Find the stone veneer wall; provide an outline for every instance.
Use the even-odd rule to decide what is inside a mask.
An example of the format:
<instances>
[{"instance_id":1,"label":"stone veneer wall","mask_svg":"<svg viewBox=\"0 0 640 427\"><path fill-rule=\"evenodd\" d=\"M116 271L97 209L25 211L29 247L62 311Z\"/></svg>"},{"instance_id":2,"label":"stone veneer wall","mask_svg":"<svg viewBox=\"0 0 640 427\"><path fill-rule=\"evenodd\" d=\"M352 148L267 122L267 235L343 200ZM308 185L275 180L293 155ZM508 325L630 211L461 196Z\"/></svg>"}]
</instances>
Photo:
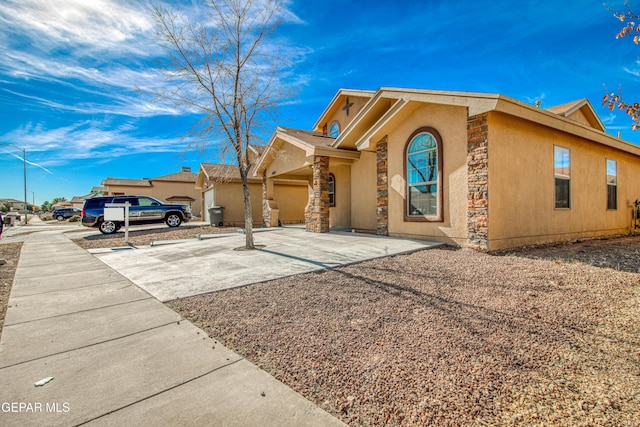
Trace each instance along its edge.
<instances>
[{"instance_id":1,"label":"stone veneer wall","mask_svg":"<svg viewBox=\"0 0 640 427\"><path fill-rule=\"evenodd\" d=\"M329 223L329 187L328 183L329 169L329 157L325 156L315 156L313 167L313 186L312 193L309 204L305 210L305 217L306 231L320 233L329 232L330 228Z\"/></svg>"},{"instance_id":2,"label":"stone veneer wall","mask_svg":"<svg viewBox=\"0 0 640 427\"><path fill-rule=\"evenodd\" d=\"M376 235L388 235L388 141L386 137L377 143L376 149L377 163L377 199L376 212L377 222Z\"/></svg>"},{"instance_id":3,"label":"stone veneer wall","mask_svg":"<svg viewBox=\"0 0 640 427\"><path fill-rule=\"evenodd\" d=\"M470 116L467 121L467 156L468 178L468 208L467 212L468 224L468 246L479 250L489 250L488 228L489 214L488 169L488 112L474 116Z\"/></svg>"},{"instance_id":4,"label":"stone veneer wall","mask_svg":"<svg viewBox=\"0 0 640 427\"><path fill-rule=\"evenodd\" d=\"M267 197L267 180L266 176L262 176L262 193L263 215L263 227L270 227L271 223L271 211Z\"/></svg>"}]
</instances>

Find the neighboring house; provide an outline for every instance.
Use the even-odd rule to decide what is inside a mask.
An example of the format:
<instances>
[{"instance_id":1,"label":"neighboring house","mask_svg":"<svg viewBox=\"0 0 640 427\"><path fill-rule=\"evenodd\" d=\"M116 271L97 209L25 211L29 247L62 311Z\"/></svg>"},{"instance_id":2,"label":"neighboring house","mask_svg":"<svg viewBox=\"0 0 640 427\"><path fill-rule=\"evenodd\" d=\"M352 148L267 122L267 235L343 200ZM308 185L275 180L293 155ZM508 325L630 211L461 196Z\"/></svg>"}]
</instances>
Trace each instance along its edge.
<instances>
[{"instance_id":1,"label":"neighboring house","mask_svg":"<svg viewBox=\"0 0 640 427\"><path fill-rule=\"evenodd\" d=\"M82 210L83 206L84 208L84 203L86 199L92 197L91 193L90 195L80 196L75 196L70 200L71 207Z\"/></svg>"},{"instance_id":2,"label":"neighboring house","mask_svg":"<svg viewBox=\"0 0 640 427\"><path fill-rule=\"evenodd\" d=\"M201 200L203 216L203 221L210 222L209 207L223 207L223 224L229 226L244 226L244 201L242 183L238 167L234 165L226 165L201 163L196 188L202 191ZM249 178L249 187L251 196L253 226L262 225L262 178Z\"/></svg>"},{"instance_id":3,"label":"neighboring house","mask_svg":"<svg viewBox=\"0 0 640 427\"><path fill-rule=\"evenodd\" d=\"M132 179L122 179L109 177L102 182L105 195L147 195L169 203L179 203L186 204L191 206L192 216L201 217L201 203L193 203L200 200L200 191L194 187L197 179L197 174L191 172L191 167L183 167L180 172L154 178Z\"/></svg>"},{"instance_id":4,"label":"neighboring house","mask_svg":"<svg viewBox=\"0 0 640 427\"><path fill-rule=\"evenodd\" d=\"M216 206L223 207L223 224L230 226L244 226L244 200L241 179L237 165L224 165L203 163L200 167L196 187L202 191L201 201L204 221L209 222L209 208ZM274 192L279 195L286 210L272 223L265 224L263 216L263 191L267 190L263 186L263 179L259 177L250 177L249 182L253 222L255 226L277 226L281 224L289 224L304 223L304 208L307 204L308 194L308 180L295 179L291 180L272 180L268 182ZM259 146L250 146L252 160L256 160L265 147Z\"/></svg>"},{"instance_id":5,"label":"neighboring house","mask_svg":"<svg viewBox=\"0 0 640 427\"><path fill-rule=\"evenodd\" d=\"M0 199L0 206L5 206L3 205L8 204L10 207L10 211L22 211L22 213L25 209L25 204L24 200L22 201L14 199Z\"/></svg>"},{"instance_id":6,"label":"neighboring house","mask_svg":"<svg viewBox=\"0 0 640 427\"><path fill-rule=\"evenodd\" d=\"M321 115L311 131L278 128L255 166L255 176L265 178L264 218L271 225L285 215L304 215L307 231L326 232L332 227L345 227L378 234L432 240L489 250L591 237L629 233L634 201L640 197L640 147L610 136L587 99L548 109L541 109L502 95L389 88L382 88L376 91L340 90ZM291 200L275 191L277 180L307 181L309 189L307 207L289 206Z\"/></svg>"}]
</instances>

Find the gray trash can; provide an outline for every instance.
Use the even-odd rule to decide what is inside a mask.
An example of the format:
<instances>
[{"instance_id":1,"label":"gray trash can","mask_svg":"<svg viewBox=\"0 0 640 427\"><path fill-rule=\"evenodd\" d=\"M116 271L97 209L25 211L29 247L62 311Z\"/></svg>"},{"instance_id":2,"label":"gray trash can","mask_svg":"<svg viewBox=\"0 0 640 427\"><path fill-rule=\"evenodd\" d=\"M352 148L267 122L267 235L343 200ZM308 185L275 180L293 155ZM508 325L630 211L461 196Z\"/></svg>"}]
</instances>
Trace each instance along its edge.
<instances>
[{"instance_id":1,"label":"gray trash can","mask_svg":"<svg viewBox=\"0 0 640 427\"><path fill-rule=\"evenodd\" d=\"M210 220L210 225L217 226L223 226L223 211L224 207L216 206L215 206L208 208L208 209Z\"/></svg>"}]
</instances>

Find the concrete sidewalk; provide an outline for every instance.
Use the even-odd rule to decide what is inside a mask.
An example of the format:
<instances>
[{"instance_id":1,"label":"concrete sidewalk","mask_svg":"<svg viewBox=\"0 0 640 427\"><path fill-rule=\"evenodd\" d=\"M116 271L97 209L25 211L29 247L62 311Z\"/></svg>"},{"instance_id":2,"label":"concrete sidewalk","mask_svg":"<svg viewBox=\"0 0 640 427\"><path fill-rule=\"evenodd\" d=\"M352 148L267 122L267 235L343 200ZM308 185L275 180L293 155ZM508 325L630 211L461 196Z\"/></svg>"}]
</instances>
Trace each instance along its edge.
<instances>
[{"instance_id":1,"label":"concrete sidewalk","mask_svg":"<svg viewBox=\"0 0 640 427\"><path fill-rule=\"evenodd\" d=\"M55 231L42 231L26 236L13 287L0 344L0 425L77 425L86 423L99 425L328 426L343 424L258 368L212 339L124 277ZM37 388L33 383L48 377L54 378L46 384Z\"/></svg>"}]
</instances>

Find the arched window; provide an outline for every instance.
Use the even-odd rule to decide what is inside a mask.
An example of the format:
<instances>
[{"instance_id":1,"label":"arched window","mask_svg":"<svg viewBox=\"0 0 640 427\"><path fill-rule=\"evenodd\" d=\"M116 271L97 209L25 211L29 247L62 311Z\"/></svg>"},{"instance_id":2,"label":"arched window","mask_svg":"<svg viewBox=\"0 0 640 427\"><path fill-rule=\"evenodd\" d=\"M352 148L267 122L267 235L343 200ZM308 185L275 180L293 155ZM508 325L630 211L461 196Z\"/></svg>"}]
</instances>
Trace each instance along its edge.
<instances>
[{"instance_id":1,"label":"arched window","mask_svg":"<svg viewBox=\"0 0 640 427\"><path fill-rule=\"evenodd\" d=\"M333 122L330 127L329 136L333 138L337 138L339 135L340 131L340 127L338 122Z\"/></svg>"},{"instance_id":2,"label":"arched window","mask_svg":"<svg viewBox=\"0 0 640 427\"><path fill-rule=\"evenodd\" d=\"M442 144L440 136L435 129L426 127L419 129L411 135L405 148L405 175L407 184L406 191L405 219L409 221L442 221L442 190L441 186L442 152Z\"/></svg>"},{"instance_id":3,"label":"arched window","mask_svg":"<svg viewBox=\"0 0 640 427\"><path fill-rule=\"evenodd\" d=\"M335 178L333 174L329 174L328 181L328 186L329 206L331 207L335 207L336 205L335 200L336 202L335 195Z\"/></svg>"}]
</instances>

